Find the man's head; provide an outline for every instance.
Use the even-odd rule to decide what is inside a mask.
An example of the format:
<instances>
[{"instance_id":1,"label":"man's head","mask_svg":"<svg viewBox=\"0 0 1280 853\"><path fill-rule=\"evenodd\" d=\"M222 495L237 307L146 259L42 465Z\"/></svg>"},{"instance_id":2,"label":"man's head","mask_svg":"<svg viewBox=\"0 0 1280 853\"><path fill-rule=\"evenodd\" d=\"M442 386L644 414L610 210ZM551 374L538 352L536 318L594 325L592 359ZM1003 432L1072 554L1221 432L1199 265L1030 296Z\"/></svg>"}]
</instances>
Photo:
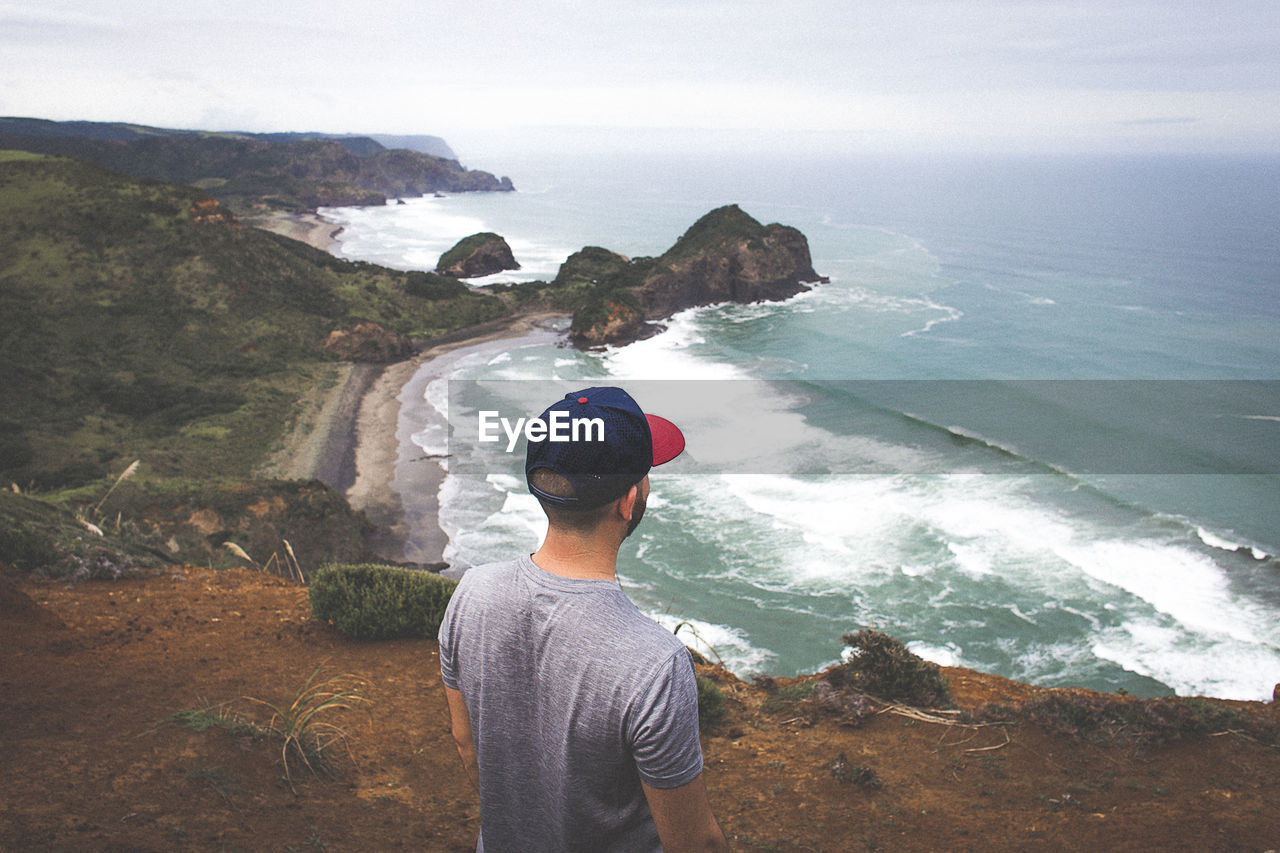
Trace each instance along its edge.
<instances>
[{"instance_id":1,"label":"man's head","mask_svg":"<svg viewBox=\"0 0 1280 853\"><path fill-rule=\"evenodd\" d=\"M637 510L632 517L632 530L643 512L648 490L645 480L651 467L674 459L684 448L684 437L673 423L657 416L645 414L631 396L617 387L594 387L571 393L542 412L542 422L562 425L559 431L552 429L547 439L527 442L526 475L530 491L538 498L553 525L575 530L592 530L614 502L628 494L632 486L638 486Z\"/></svg>"}]
</instances>

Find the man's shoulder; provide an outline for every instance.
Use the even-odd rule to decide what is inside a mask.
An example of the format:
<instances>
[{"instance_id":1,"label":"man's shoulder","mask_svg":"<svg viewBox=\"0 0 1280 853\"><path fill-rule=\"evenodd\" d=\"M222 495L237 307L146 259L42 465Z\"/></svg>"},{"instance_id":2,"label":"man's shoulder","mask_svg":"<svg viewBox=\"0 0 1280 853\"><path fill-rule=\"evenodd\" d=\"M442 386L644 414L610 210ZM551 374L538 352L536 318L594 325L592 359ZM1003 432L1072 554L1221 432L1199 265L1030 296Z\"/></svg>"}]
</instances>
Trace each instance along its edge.
<instances>
[{"instance_id":1,"label":"man's shoulder","mask_svg":"<svg viewBox=\"0 0 1280 853\"><path fill-rule=\"evenodd\" d=\"M518 570L519 558L492 562L470 567L463 571L459 580L459 587L491 583L505 579Z\"/></svg>"},{"instance_id":2,"label":"man's shoulder","mask_svg":"<svg viewBox=\"0 0 1280 853\"><path fill-rule=\"evenodd\" d=\"M504 598L512 590L518 567L517 559L483 564L467 568L459 579L458 585L451 597L450 609L469 608L473 602L485 602Z\"/></svg>"},{"instance_id":3,"label":"man's shoulder","mask_svg":"<svg viewBox=\"0 0 1280 853\"><path fill-rule=\"evenodd\" d=\"M675 634L642 612L620 591L615 612L617 621L605 628L612 629L610 640L626 647L633 664L640 664L642 658L652 665L659 665L677 652L685 650L684 644Z\"/></svg>"}]
</instances>

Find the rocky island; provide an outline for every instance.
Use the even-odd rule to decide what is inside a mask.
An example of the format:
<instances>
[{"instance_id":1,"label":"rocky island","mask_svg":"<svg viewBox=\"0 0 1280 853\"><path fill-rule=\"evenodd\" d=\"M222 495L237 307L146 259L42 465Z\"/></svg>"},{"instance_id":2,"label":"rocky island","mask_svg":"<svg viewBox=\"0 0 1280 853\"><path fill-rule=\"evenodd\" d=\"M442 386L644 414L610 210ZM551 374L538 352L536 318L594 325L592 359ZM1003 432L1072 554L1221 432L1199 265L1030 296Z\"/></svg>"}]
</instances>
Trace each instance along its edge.
<instances>
[{"instance_id":1,"label":"rocky island","mask_svg":"<svg viewBox=\"0 0 1280 853\"><path fill-rule=\"evenodd\" d=\"M442 255L437 265L437 273L458 278L477 278L501 272L520 269L507 242L500 235L487 232L466 237Z\"/></svg>"},{"instance_id":2,"label":"rocky island","mask_svg":"<svg viewBox=\"0 0 1280 853\"><path fill-rule=\"evenodd\" d=\"M656 333L662 329L661 321L684 309L726 302L746 303L784 300L826 280L814 271L806 237L794 228L778 224L763 225L734 205L727 205L702 216L663 256L629 261L617 254L610 258L597 250L584 250L568 260L557 279L580 280L586 275L594 275L594 288L582 307L575 312L570 336L574 344L581 347L624 344Z\"/></svg>"},{"instance_id":3,"label":"rocky island","mask_svg":"<svg viewBox=\"0 0 1280 853\"><path fill-rule=\"evenodd\" d=\"M631 258L599 246L588 246L566 258L553 281L489 288L521 304L571 312L570 342L581 348L626 344L660 332L663 321L684 309L727 302L747 303L788 299L827 279L813 270L807 238L795 228L778 224L763 225L733 204L714 209L699 219L662 256Z\"/></svg>"}]
</instances>

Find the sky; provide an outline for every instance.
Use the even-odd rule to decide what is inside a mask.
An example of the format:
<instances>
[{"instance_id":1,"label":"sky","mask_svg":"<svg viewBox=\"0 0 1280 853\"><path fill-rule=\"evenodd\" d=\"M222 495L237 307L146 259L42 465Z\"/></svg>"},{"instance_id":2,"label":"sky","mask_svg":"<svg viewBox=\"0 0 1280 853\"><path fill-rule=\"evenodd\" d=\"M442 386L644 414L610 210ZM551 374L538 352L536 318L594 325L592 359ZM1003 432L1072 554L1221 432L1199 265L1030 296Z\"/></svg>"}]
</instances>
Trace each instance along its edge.
<instances>
[{"instance_id":1,"label":"sky","mask_svg":"<svg viewBox=\"0 0 1280 853\"><path fill-rule=\"evenodd\" d=\"M871 151L1136 151L1275 152L1280 135L1280 0L966 0L870 2L859 0L736 0L729 2L617 0L308 0L235 0L184 5L167 0L0 0L0 115L129 122L169 127L227 130L431 134L442 136L459 152L486 150L515 135L531 144L642 144L665 135L722 146L832 145Z\"/></svg>"}]
</instances>

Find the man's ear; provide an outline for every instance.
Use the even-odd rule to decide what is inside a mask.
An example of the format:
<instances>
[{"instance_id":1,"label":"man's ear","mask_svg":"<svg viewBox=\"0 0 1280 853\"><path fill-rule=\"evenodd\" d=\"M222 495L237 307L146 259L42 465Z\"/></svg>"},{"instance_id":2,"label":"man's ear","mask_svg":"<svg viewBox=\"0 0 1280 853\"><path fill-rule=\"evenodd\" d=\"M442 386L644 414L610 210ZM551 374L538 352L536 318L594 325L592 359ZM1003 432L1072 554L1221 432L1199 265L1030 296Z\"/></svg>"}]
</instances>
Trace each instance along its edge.
<instances>
[{"instance_id":1,"label":"man's ear","mask_svg":"<svg viewBox=\"0 0 1280 853\"><path fill-rule=\"evenodd\" d=\"M625 521L630 522L633 516L639 492L638 484L630 487L624 495L617 499L616 505L618 513Z\"/></svg>"}]
</instances>

